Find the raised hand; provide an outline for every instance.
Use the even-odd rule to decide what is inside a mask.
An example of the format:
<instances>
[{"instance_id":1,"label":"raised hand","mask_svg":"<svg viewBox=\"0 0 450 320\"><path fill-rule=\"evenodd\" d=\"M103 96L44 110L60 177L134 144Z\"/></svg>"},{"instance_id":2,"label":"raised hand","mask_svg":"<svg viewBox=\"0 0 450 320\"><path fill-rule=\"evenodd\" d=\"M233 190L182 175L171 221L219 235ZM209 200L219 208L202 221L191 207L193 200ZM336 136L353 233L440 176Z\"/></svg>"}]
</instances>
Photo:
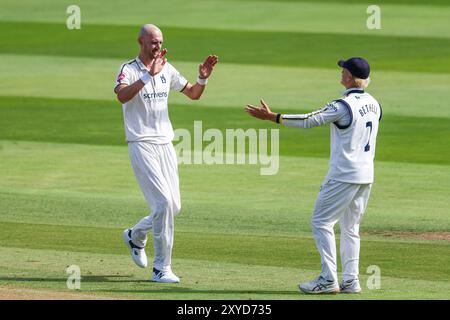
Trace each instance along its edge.
<instances>
[{"instance_id":1,"label":"raised hand","mask_svg":"<svg viewBox=\"0 0 450 320\"><path fill-rule=\"evenodd\" d=\"M199 65L199 77L203 79L204 79L208 78L211 74L214 68L218 61L218 57L215 55L209 55L202 64Z\"/></svg>"},{"instance_id":2,"label":"raised hand","mask_svg":"<svg viewBox=\"0 0 450 320\"><path fill-rule=\"evenodd\" d=\"M167 49L163 49L159 54L158 56L153 59L150 65L150 69L149 71L150 75L154 76L155 75L162 71L163 68L168 59L165 58L166 52L167 54Z\"/></svg>"},{"instance_id":3,"label":"raised hand","mask_svg":"<svg viewBox=\"0 0 450 320\"><path fill-rule=\"evenodd\" d=\"M274 121L275 117L276 119L276 114L271 111L269 107L262 98L260 101L261 103L261 107L256 107L250 104L246 105L245 111L251 115L252 116L259 119L265 120L269 120Z\"/></svg>"}]
</instances>

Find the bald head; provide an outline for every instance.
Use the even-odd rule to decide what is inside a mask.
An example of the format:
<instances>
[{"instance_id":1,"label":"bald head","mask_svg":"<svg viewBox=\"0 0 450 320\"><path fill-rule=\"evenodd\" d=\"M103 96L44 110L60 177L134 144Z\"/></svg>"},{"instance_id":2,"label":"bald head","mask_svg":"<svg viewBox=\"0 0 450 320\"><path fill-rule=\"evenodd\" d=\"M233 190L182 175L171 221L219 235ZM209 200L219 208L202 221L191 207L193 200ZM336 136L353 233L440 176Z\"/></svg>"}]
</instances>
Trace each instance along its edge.
<instances>
[{"instance_id":1,"label":"bald head","mask_svg":"<svg viewBox=\"0 0 450 320\"><path fill-rule=\"evenodd\" d=\"M142 26L139 33L139 38L144 37L156 35L162 35L162 33L160 29L155 25L151 24L146 24Z\"/></svg>"}]
</instances>

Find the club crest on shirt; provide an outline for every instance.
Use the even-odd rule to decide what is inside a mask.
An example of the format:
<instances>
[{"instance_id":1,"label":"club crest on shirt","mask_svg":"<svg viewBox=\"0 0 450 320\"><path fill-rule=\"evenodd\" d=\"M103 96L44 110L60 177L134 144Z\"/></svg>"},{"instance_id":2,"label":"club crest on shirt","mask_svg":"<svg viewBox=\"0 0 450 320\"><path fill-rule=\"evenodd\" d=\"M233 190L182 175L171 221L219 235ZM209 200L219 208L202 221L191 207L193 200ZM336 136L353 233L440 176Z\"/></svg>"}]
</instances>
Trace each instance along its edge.
<instances>
[{"instance_id":1,"label":"club crest on shirt","mask_svg":"<svg viewBox=\"0 0 450 320\"><path fill-rule=\"evenodd\" d=\"M125 78L125 74L124 73L120 73L117 79L118 83L119 82Z\"/></svg>"},{"instance_id":2,"label":"club crest on shirt","mask_svg":"<svg viewBox=\"0 0 450 320\"><path fill-rule=\"evenodd\" d=\"M161 75L160 77L161 81L163 84L166 83L166 77L165 79L164 75Z\"/></svg>"},{"instance_id":3,"label":"club crest on shirt","mask_svg":"<svg viewBox=\"0 0 450 320\"><path fill-rule=\"evenodd\" d=\"M333 103L328 103L325 108L325 110L329 110L332 111L337 112L338 109L337 108Z\"/></svg>"}]
</instances>

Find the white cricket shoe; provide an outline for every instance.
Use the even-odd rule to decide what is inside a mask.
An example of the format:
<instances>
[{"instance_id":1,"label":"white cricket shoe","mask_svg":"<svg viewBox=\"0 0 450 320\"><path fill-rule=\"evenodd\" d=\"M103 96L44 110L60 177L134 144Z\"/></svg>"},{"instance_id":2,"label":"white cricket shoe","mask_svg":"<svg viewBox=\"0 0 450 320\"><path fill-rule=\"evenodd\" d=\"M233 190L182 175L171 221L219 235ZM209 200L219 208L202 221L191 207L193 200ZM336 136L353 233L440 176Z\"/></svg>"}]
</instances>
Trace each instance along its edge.
<instances>
[{"instance_id":1,"label":"white cricket shoe","mask_svg":"<svg viewBox=\"0 0 450 320\"><path fill-rule=\"evenodd\" d=\"M171 270L169 271L161 271L155 268L153 268L152 281L156 282L165 283L179 283L180 281L179 277L176 276Z\"/></svg>"},{"instance_id":2,"label":"white cricket shoe","mask_svg":"<svg viewBox=\"0 0 450 320\"><path fill-rule=\"evenodd\" d=\"M352 280L343 281L341 282L340 287L340 292L343 293L347 293L356 294L361 293L362 290L361 289L360 284L358 279L350 279Z\"/></svg>"},{"instance_id":3,"label":"white cricket shoe","mask_svg":"<svg viewBox=\"0 0 450 320\"><path fill-rule=\"evenodd\" d=\"M321 276L320 276L315 279L309 282L299 284L299 289L303 292L309 294L325 294L338 293L339 291L339 286L337 282L330 280L325 279Z\"/></svg>"},{"instance_id":4,"label":"white cricket shoe","mask_svg":"<svg viewBox=\"0 0 450 320\"><path fill-rule=\"evenodd\" d=\"M131 229L126 229L123 233L123 238L125 243L130 251L132 258L136 265L137 265L142 268L146 268L148 264L147 255L146 257L145 249L137 246L131 241Z\"/></svg>"}]
</instances>

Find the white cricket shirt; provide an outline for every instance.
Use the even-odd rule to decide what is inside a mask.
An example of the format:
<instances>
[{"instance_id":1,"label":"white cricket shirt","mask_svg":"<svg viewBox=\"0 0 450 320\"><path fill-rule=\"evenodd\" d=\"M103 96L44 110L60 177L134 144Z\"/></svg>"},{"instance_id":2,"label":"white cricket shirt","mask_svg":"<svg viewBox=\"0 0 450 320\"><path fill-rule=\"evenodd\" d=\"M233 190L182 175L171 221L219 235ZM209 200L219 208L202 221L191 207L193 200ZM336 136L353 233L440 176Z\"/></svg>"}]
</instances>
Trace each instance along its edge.
<instances>
[{"instance_id":1,"label":"white cricket shirt","mask_svg":"<svg viewBox=\"0 0 450 320\"><path fill-rule=\"evenodd\" d=\"M382 114L382 110L380 104L370 94L359 88L352 88L344 91L342 98L334 101L323 108L309 114L291 115L282 115L280 121L283 125L288 126L305 128L309 128L323 125L328 123L332 123L330 130L331 138L331 151L329 166L329 170L326 179L333 179L338 181L350 183L365 184L372 183L374 179L374 162L377 133Z\"/></svg>"},{"instance_id":2,"label":"white cricket shirt","mask_svg":"<svg viewBox=\"0 0 450 320\"><path fill-rule=\"evenodd\" d=\"M167 61L161 72L152 77L150 81L130 100L122 105L124 118L125 133L127 142L146 141L157 144L161 144L170 143L174 137L173 129L169 118L168 109L168 99L170 90L182 91L189 82ZM122 64L117 75L114 89L120 84L125 84L130 85L139 80L148 70L139 58L139 56L127 63Z\"/></svg>"}]
</instances>

